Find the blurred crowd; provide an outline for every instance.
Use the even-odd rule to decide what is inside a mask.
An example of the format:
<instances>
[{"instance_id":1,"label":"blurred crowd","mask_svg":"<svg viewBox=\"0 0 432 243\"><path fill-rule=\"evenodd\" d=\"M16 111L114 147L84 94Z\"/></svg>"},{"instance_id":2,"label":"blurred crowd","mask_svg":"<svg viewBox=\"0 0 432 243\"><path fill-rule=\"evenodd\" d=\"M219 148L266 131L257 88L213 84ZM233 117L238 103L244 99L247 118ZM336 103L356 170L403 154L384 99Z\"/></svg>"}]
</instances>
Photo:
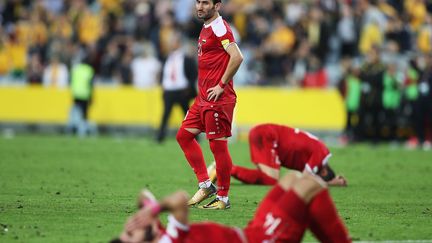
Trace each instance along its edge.
<instances>
[{"instance_id":1,"label":"blurred crowd","mask_svg":"<svg viewBox=\"0 0 432 243\"><path fill-rule=\"evenodd\" d=\"M420 124L413 125L421 112L431 107L420 107L418 100L424 96L432 96L428 85L431 81L432 25L432 0L225 0L221 13L231 25L244 56L245 61L235 78L236 85L274 85L286 87L312 87L317 88L338 87L346 98L348 113L347 139L388 136L393 137L404 136L400 128L406 125L419 131ZM180 30L184 36L183 43L190 56L195 56L196 40L203 23L195 18L195 0L5 0L0 2L1 23L0 30L0 83L20 83L64 87L68 85L71 67L85 59L95 70L95 85L132 85L138 89L159 86L163 64L169 53L172 36ZM383 128L377 128L377 124L388 124Z\"/></svg>"}]
</instances>

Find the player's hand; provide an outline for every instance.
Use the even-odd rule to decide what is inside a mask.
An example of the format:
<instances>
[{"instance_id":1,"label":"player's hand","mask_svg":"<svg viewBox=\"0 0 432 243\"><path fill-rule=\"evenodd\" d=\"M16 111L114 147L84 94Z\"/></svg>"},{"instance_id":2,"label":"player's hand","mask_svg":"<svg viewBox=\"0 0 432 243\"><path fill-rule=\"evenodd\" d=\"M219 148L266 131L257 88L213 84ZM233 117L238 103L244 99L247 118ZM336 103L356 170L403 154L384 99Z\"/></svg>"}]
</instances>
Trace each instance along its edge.
<instances>
[{"instance_id":1,"label":"player's hand","mask_svg":"<svg viewBox=\"0 0 432 243\"><path fill-rule=\"evenodd\" d=\"M346 187L347 185L347 181L343 176L339 175L336 176L336 177L326 183L328 183L328 185L333 186L339 186Z\"/></svg>"},{"instance_id":2,"label":"player's hand","mask_svg":"<svg viewBox=\"0 0 432 243\"><path fill-rule=\"evenodd\" d=\"M223 92L224 90L218 83L217 85L213 87L208 89L207 91L208 95L207 100L210 101L213 99L215 100L213 101L217 101L217 100Z\"/></svg>"},{"instance_id":3,"label":"player's hand","mask_svg":"<svg viewBox=\"0 0 432 243\"><path fill-rule=\"evenodd\" d=\"M132 232L138 229L142 229L149 225L153 222L154 218L154 216L150 208L146 208L142 209L129 219L125 226L126 233L127 232Z\"/></svg>"}]
</instances>

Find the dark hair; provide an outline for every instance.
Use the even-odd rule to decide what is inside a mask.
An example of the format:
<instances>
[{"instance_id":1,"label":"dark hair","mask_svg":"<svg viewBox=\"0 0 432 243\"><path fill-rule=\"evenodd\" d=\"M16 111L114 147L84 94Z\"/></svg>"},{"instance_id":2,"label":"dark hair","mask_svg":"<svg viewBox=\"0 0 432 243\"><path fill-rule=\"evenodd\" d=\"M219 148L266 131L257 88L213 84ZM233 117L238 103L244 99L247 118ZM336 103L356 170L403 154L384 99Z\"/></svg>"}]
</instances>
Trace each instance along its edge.
<instances>
[{"instance_id":1,"label":"dark hair","mask_svg":"<svg viewBox=\"0 0 432 243\"><path fill-rule=\"evenodd\" d=\"M123 242L119 239L121 238L116 238L112 239L109 243L121 243Z\"/></svg>"},{"instance_id":2,"label":"dark hair","mask_svg":"<svg viewBox=\"0 0 432 243\"><path fill-rule=\"evenodd\" d=\"M221 0L212 0L213 4L220 3L223 1Z\"/></svg>"}]
</instances>

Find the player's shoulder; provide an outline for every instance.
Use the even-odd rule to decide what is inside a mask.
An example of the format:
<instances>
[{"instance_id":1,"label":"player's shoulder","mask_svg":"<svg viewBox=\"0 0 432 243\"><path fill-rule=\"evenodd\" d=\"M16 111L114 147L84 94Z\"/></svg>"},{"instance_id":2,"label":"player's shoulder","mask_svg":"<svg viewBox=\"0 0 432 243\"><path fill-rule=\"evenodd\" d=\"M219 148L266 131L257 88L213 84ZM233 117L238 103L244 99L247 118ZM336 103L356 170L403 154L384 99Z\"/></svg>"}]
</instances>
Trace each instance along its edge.
<instances>
[{"instance_id":1,"label":"player's shoulder","mask_svg":"<svg viewBox=\"0 0 432 243\"><path fill-rule=\"evenodd\" d=\"M222 17L223 16L220 16L214 20L211 24L211 28L213 32L217 37L221 37L225 35L227 32L231 32L231 29L229 25Z\"/></svg>"}]
</instances>

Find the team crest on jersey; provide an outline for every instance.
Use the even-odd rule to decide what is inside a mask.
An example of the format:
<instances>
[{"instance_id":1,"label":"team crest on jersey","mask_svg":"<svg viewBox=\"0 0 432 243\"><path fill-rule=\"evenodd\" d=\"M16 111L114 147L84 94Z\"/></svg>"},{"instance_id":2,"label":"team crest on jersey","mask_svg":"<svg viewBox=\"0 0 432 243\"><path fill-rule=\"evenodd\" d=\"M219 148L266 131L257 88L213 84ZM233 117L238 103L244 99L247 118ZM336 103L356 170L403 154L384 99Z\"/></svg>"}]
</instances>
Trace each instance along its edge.
<instances>
[{"instance_id":1,"label":"team crest on jersey","mask_svg":"<svg viewBox=\"0 0 432 243\"><path fill-rule=\"evenodd\" d=\"M203 39L202 42L204 45L206 43L206 39Z\"/></svg>"},{"instance_id":2,"label":"team crest on jersey","mask_svg":"<svg viewBox=\"0 0 432 243\"><path fill-rule=\"evenodd\" d=\"M198 56L202 56L202 46L201 42L198 42L198 48L197 53L198 51Z\"/></svg>"}]
</instances>

